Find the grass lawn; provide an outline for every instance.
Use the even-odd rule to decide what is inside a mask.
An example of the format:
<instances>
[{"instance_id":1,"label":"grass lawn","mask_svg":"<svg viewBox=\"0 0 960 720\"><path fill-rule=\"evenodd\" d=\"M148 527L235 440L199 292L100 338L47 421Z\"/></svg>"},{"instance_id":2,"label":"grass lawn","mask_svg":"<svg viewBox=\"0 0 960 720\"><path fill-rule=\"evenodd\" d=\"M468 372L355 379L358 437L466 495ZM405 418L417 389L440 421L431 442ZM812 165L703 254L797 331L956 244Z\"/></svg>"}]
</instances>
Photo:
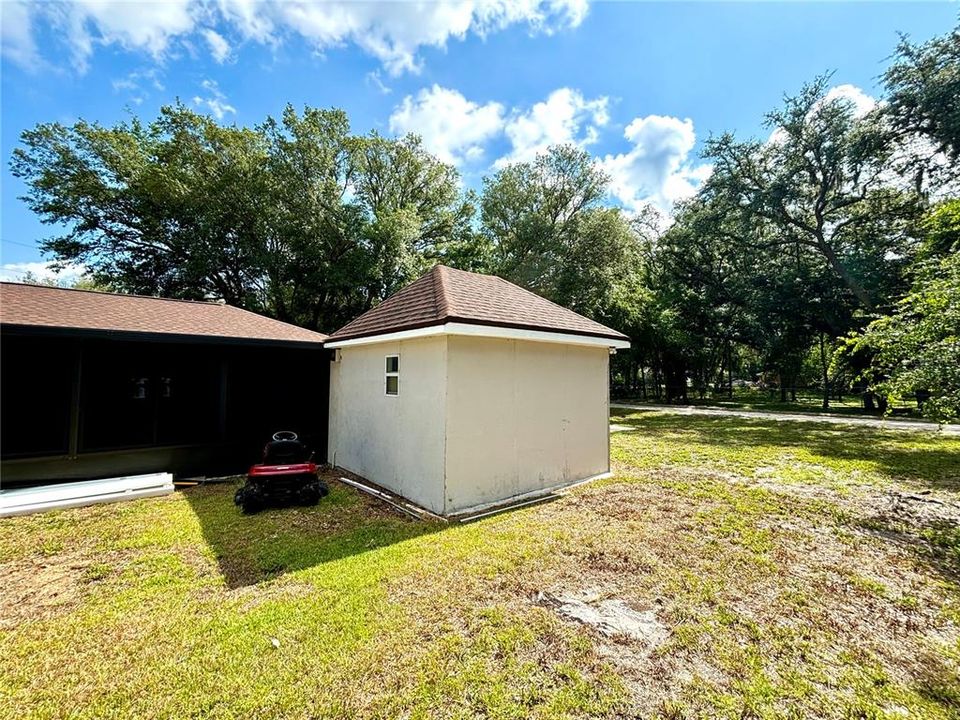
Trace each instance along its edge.
<instances>
[{"instance_id":1,"label":"grass lawn","mask_svg":"<svg viewBox=\"0 0 960 720\"><path fill-rule=\"evenodd\" d=\"M883 417L879 410L868 411L864 408L860 396L856 395L844 396L841 402L831 397L829 410L824 411L822 407L822 394L815 391L805 390L798 391L796 401L780 402L779 391L770 391L747 388L735 388L733 399L725 393L710 393L704 398L699 398L695 392L691 391L683 405L780 412L826 413L830 414L871 417ZM893 406L893 412L890 417L900 420L923 419L919 414L914 401L901 401ZM633 398L618 400L627 404L663 404L664 400Z\"/></svg>"},{"instance_id":2,"label":"grass lawn","mask_svg":"<svg viewBox=\"0 0 960 720\"><path fill-rule=\"evenodd\" d=\"M527 717L960 718L960 438L806 423L622 411L613 420L631 429L612 435L615 478L574 489L559 500L461 526L412 521L341 484L318 507L242 517L233 506L229 484L194 488L168 497L0 521L0 717L125 718ZM539 592L597 602L615 599L653 618L665 632L647 639L605 635L558 612Z\"/></svg>"}]
</instances>

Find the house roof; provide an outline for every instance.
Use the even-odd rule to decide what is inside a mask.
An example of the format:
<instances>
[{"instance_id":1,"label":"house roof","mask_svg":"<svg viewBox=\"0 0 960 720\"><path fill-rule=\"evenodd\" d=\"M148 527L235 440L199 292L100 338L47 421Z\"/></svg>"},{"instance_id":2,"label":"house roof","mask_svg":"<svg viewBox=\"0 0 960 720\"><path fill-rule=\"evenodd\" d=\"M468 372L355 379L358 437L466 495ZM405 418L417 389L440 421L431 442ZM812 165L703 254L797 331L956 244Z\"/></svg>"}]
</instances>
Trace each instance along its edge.
<instances>
[{"instance_id":1,"label":"house roof","mask_svg":"<svg viewBox=\"0 0 960 720\"><path fill-rule=\"evenodd\" d=\"M174 336L274 343L322 343L327 336L218 302L179 300L14 283L0 283L0 325L43 329L66 329L100 334L131 333L145 335Z\"/></svg>"},{"instance_id":2,"label":"house roof","mask_svg":"<svg viewBox=\"0 0 960 720\"><path fill-rule=\"evenodd\" d=\"M328 340L341 341L445 324L451 322L512 328L625 340L625 335L556 304L499 277L463 271L438 264L426 274L332 334Z\"/></svg>"}]
</instances>

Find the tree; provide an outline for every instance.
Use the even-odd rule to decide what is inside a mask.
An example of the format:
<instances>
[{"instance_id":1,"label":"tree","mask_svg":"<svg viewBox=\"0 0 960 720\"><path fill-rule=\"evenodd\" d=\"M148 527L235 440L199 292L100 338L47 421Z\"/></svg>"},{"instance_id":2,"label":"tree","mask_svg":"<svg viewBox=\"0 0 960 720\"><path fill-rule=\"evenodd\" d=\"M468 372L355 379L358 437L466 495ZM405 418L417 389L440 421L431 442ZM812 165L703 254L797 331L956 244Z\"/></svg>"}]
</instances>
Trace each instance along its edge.
<instances>
[{"instance_id":1,"label":"tree","mask_svg":"<svg viewBox=\"0 0 960 720\"><path fill-rule=\"evenodd\" d=\"M656 247L656 287L665 337L681 338L688 348L665 348L660 359L667 377L692 375L694 387L702 397L711 383L722 385L722 374L726 369L728 389L732 371L732 344L748 336L751 319L747 306L752 290L750 280L756 257L741 240L742 229L738 224L739 216L728 212L724 205L705 193L680 206L675 223L660 238ZM685 396L685 388L671 388L671 395L674 390ZM671 369L670 364L682 364L683 368Z\"/></svg>"},{"instance_id":2,"label":"tree","mask_svg":"<svg viewBox=\"0 0 960 720\"><path fill-rule=\"evenodd\" d=\"M920 227L923 238L920 254L924 257L944 256L948 254L960 252L960 199L953 199L944 201L930 210L921 223Z\"/></svg>"},{"instance_id":3,"label":"tree","mask_svg":"<svg viewBox=\"0 0 960 720\"><path fill-rule=\"evenodd\" d=\"M60 288L86 290L107 292L111 291L111 287L98 284L91 278L84 276L73 278L42 277L31 271L27 271L15 278L15 282L24 284Z\"/></svg>"},{"instance_id":4,"label":"tree","mask_svg":"<svg viewBox=\"0 0 960 720\"><path fill-rule=\"evenodd\" d=\"M572 146L552 147L533 161L513 164L485 179L481 203L482 231L490 242L490 271L591 317L600 317L611 300L612 289L619 280L633 271L639 263L639 244L637 234L619 209L602 207L608 180L587 152Z\"/></svg>"},{"instance_id":5,"label":"tree","mask_svg":"<svg viewBox=\"0 0 960 720\"><path fill-rule=\"evenodd\" d=\"M904 135L919 135L932 141L936 152L944 152L955 164L960 158L960 35L960 25L948 33L921 44L913 44L906 36L902 37L895 53L895 60L884 73L883 79L888 91L888 114L895 128Z\"/></svg>"},{"instance_id":6,"label":"tree","mask_svg":"<svg viewBox=\"0 0 960 720\"><path fill-rule=\"evenodd\" d=\"M454 262L471 257L473 203L462 191L456 171L434 159L414 136L397 139L353 135L343 111L306 108L301 115L288 106L279 121L270 118L255 128L226 127L179 104L162 109L159 117L145 126L138 119L109 128L82 121L68 127L53 122L25 132L11 162L13 174L27 181L26 202L45 222L66 225L66 234L44 241L41 247L59 262L84 262L96 278L125 291L185 298L216 298L311 328L332 331L385 297L438 260Z\"/></svg>"},{"instance_id":7,"label":"tree","mask_svg":"<svg viewBox=\"0 0 960 720\"><path fill-rule=\"evenodd\" d=\"M952 253L942 258L926 261L919 266L912 291L897 305L893 313L873 321L863 333L848 338L842 353L849 356L867 355L871 362L863 375L875 390L892 401L916 394L924 415L941 423L960 418L960 254Z\"/></svg>"},{"instance_id":8,"label":"tree","mask_svg":"<svg viewBox=\"0 0 960 720\"><path fill-rule=\"evenodd\" d=\"M738 142L730 133L709 140L704 155L715 162L715 172L708 183L709 191L726 197L727 205L743 213L759 228L764 221L772 223L776 232L757 240L764 245L796 246L814 252L850 293L855 306L869 311L886 298L872 287L890 268L889 259L910 254L910 223L917 215L917 199L907 191L890 186L884 174L886 161L892 151L882 130L871 118L858 119L849 100L827 97L827 77L823 77L804 88L798 96L786 98L784 107L768 114L767 124L774 131L767 142Z\"/></svg>"}]
</instances>

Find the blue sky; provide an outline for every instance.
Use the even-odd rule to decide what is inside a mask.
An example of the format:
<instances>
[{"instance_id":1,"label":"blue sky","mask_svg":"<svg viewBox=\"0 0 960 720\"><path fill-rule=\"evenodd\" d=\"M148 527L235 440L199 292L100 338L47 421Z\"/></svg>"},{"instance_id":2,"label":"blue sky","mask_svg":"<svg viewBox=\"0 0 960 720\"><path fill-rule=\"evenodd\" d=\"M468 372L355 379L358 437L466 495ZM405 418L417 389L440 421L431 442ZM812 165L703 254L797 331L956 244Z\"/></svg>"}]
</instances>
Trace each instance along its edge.
<instances>
[{"instance_id":1,"label":"blue sky","mask_svg":"<svg viewBox=\"0 0 960 720\"><path fill-rule=\"evenodd\" d=\"M109 124L134 114L147 119L176 97L229 123L253 124L280 112L286 103L346 109L356 132L420 132L433 152L458 166L467 185L477 187L483 175L513 160L528 159L551 142L578 142L595 155L614 179L611 200L633 210L651 202L662 209L693 192L709 170L696 155L705 137L726 130L766 136L762 114L819 73L831 71L838 92L867 107L879 93L878 78L902 31L919 41L945 32L957 22L958 5L945 3L589 3L585 0L465 1L458 4L261 2L257 0L130 2L21 3L4 1L2 5L2 238L2 276L12 278L42 261L35 241L56 232L38 221L17 197L25 191L6 166L22 131L42 122L87 119Z\"/></svg>"}]
</instances>

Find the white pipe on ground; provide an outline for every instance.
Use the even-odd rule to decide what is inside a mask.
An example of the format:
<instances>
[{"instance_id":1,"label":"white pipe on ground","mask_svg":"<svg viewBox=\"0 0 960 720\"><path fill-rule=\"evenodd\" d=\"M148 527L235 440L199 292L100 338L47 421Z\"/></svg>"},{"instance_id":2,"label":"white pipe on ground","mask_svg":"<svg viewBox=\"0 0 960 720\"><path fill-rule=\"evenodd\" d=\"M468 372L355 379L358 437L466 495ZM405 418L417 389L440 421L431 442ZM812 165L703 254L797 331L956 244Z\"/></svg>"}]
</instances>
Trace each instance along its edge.
<instances>
[{"instance_id":1,"label":"white pipe on ground","mask_svg":"<svg viewBox=\"0 0 960 720\"><path fill-rule=\"evenodd\" d=\"M0 518L82 506L170 494L174 491L173 476L169 473L155 473L151 474L86 481L70 482L34 487L0 490Z\"/></svg>"},{"instance_id":2,"label":"white pipe on ground","mask_svg":"<svg viewBox=\"0 0 960 720\"><path fill-rule=\"evenodd\" d=\"M345 477L338 477L339 481L377 498L403 513L418 520L431 519L445 519L426 510L405 502L401 504L392 496L377 489Z\"/></svg>"}]
</instances>

